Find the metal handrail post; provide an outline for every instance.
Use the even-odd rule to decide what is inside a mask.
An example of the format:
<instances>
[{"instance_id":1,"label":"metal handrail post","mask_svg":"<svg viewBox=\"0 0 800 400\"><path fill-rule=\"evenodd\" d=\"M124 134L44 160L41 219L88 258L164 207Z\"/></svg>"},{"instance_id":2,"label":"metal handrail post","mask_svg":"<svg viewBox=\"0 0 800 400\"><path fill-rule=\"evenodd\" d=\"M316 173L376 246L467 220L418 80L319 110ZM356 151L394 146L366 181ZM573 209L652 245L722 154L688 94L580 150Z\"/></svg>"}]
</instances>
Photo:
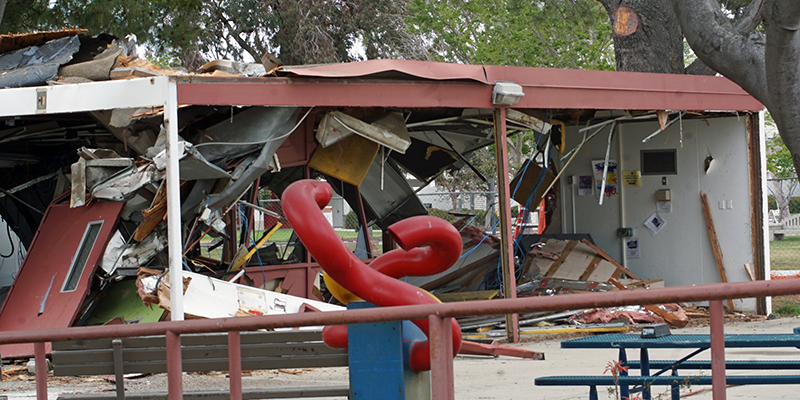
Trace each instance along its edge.
<instances>
[{"instance_id":1,"label":"metal handrail post","mask_svg":"<svg viewBox=\"0 0 800 400\"><path fill-rule=\"evenodd\" d=\"M241 345L241 337L239 331L228 331L228 348L229 368L230 390L230 400L242 400L242 384Z\"/></svg>"},{"instance_id":2,"label":"metal handrail post","mask_svg":"<svg viewBox=\"0 0 800 400\"><path fill-rule=\"evenodd\" d=\"M183 400L182 373L182 363L181 342L180 335L172 331L166 331L166 350L167 366L168 388L168 396L169 400Z\"/></svg>"},{"instance_id":3,"label":"metal handrail post","mask_svg":"<svg viewBox=\"0 0 800 400\"><path fill-rule=\"evenodd\" d=\"M47 375L47 366L45 342L35 342L34 347L35 371L37 400L48 400Z\"/></svg>"},{"instance_id":4,"label":"metal handrail post","mask_svg":"<svg viewBox=\"0 0 800 400\"><path fill-rule=\"evenodd\" d=\"M710 326L712 381L712 396L713 400L726 400L726 374L725 357L724 316L722 300L714 300L709 302Z\"/></svg>"},{"instance_id":5,"label":"metal handrail post","mask_svg":"<svg viewBox=\"0 0 800 400\"><path fill-rule=\"evenodd\" d=\"M454 400L454 379L452 337L452 318L443 318L435 314L433 314L428 317L429 323L430 360L431 368L431 386L432 400Z\"/></svg>"}]
</instances>

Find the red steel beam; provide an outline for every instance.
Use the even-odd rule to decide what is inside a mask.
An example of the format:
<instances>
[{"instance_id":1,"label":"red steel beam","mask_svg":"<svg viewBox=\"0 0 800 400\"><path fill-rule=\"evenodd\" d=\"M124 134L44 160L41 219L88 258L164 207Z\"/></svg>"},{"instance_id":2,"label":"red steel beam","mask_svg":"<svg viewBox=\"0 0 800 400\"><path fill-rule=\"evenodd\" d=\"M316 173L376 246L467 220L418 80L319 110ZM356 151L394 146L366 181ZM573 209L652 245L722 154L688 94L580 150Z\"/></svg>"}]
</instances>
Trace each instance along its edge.
<instances>
[{"instance_id":1,"label":"red steel beam","mask_svg":"<svg viewBox=\"0 0 800 400\"><path fill-rule=\"evenodd\" d=\"M513 241L511 233L511 222L508 154L506 123L506 111L503 107L494 110L494 130L497 173L497 187L499 199L499 207L501 242L501 261L503 294L506 299L516 299L516 283ZM520 339L519 335L518 314L506 314L506 327L508 340L514 343L518 343Z\"/></svg>"},{"instance_id":2,"label":"red steel beam","mask_svg":"<svg viewBox=\"0 0 800 400\"><path fill-rule=\"evenodd\" d=\"M655 109L755 111L763 109L762 105L734 83L722 77L703 77L682 75L604 71L542 69L518 67L485 67L488 82L466 81L399 80L368 79L347 77L339 78L258 78L174 77L178 82L178 100L179 104L214 105L302 106L413 107L491 108L491 92L493 83L498 80L513 81L522 86L526 94L514 108L609 109L650 110Z\"/></svg>"},{"instance_id":3,"label":"red steel beam","mask_svg":"<svg viewBox=\"0 0 800 400\"><path fill-rule=\"evenodd\" d=\"M234 78L225 80L193 79L189 82L179 82L178 87L179 104L206 105L277 106L360 107L441 107L468 108L477 107L488 108L492 106L490 101L492 86L475 82L397 81L349 79L345 80L292 78L260 78L238 79Z\"/></svg>"},{"instance_id":4,"label":"red steel beam","mask_svg":"<svg viewBox=\"0 0 800 400\"><path fill-rule=\"evenodd\" d=\"M522 313L629 305L654 304L784 295L800 293L800 279L710 284L650 289L522 298L375 308L371 309L293 314L161 322L152 324L114 325L0 332L0 344L45 342L154 335L164 334L169 331L179 334L238 331L287 327L367 323L402 320L426 319L433 314L443 317L453 317L496 314Z\"/></svg>"},{"instance_id":5,"label":"red steel beam","mask_svg":"<svg viewBox=\"0 0 800 400\"><path fill-rule=\"evenodd\" d=\"M725 353L724 330L724 314L722 300L714 300L709 302L710 328L712 379L712 396L713 400L726 400L726 376Z\"/></svg>"}]
</instances>

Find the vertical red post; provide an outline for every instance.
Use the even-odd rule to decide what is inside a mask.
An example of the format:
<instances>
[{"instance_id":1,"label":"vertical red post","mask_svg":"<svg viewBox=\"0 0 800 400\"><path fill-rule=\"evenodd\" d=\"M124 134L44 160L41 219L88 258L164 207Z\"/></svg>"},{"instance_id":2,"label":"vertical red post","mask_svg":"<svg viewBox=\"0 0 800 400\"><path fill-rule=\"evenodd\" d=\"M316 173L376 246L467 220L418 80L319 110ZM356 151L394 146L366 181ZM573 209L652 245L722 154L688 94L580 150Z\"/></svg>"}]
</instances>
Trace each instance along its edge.
<instances>
[{"instance_id":1,"label":"vertical red post","mask_svg":"<svg viewBox=\"0 0 800 400\"><path fill-rule=\"evenodd\" d=\"M442 318L437 315L433 314L429 316L429 333L431 372L431 386L432 400L454 400L454 379L453 362L452 333L452 323L451 318Z\"/></svg>"},{"instance_id":2,"label":"vertical red post","mask_svg":"<svg viewBox=\"0 0 800 400\"><path fill-rule=\"evenodd\" d=\"M168 384L168 396L169 400L183 400L182 379L182 359L180 335L170 331L166 331L166 349Z\"/></svg>"},{"instance_id":3,"label":"vertical red post","mask_svg":"<svg viewBox=\"0 0 800 400\"><path fill-rule=\"evenodd\" d=\"M45 343L43 342L35 342L34 347L35 371L37 400L48 400L47 387L47 365Z\"/></svg>"},{"instance_id":4,"label":"vertical red post","mask_svg":"<svg viewBox=\"0 0 800 400\"><path fill-rule=\"evenodd\" d=\"M504 298L511 299L516 298L516 284L514 255L511 231L511 218L509 184L509 174L506 123L506 112L505 108L494 109L494 131L498 180L497 184L499 200L501 243L501 262L503 282L503 290ZM508 340L514 343L519 343L518 314L506 315L506 327Z\"/></svg>"},{"instance_id":5,"label":"vertical red post","mask_svg":"<svg viewBox=\"0 0 800 400\"><path fill-rule=\"evenodd\" d=\"M711 356L712 376L712 396L713 400L726 400L726 374L725 357L724 320L723 305L721 300L709 300Z\"/></svg>"},{"instance_id":6,"label":"vertical red post","mask_svg":"<svg viewBox=\"0 0 800 400\"><path fill-rule=\"evenodd\" d=\"M230 387L230 400L242 400L242 380L241 376L242 372L241 359L241 339L239 331L230 331L228 334L228 348Z\"/></svg>"}]
</instances>

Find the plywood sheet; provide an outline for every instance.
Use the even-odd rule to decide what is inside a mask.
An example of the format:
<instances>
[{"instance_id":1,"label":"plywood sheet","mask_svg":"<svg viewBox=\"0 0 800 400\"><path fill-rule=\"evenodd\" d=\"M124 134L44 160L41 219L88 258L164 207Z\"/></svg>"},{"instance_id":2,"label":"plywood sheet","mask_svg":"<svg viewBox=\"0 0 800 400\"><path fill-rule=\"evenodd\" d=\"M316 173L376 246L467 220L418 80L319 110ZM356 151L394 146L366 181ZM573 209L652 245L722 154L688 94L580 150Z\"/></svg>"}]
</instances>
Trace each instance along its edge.
<instances>
[{"instance_id":1,"label":"plywood sheet","mask_svg":"<svg viewBox=\"0 0 800 400\"><path fill-rule=\"evenodd\" d=\"M534 262L540 274L551 278L586 281L605 282L610 278L617 278L624 272L612 263L606 260L588 245L578 241L547 239L544 246L537 250L541 253L550 254L559 259L555 260L539 255L535 256Z\"/></svg>"}]
</instances>

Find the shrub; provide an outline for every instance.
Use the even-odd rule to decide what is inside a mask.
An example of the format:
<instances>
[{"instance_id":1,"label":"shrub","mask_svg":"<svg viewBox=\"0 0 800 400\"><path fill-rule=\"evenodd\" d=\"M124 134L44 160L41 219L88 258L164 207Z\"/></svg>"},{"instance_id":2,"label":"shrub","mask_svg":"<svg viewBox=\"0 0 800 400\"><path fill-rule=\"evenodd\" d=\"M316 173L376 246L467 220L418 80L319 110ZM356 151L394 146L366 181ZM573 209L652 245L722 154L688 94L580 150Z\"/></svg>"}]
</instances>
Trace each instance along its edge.
<instances>
[{"instance_id":1,"label":"shrub","mask_svg":"<svg viewBox=\"0 0 800 400\"><path fill-rule=\"evenodd\" d=\"M432 216L441 218L451 223L455 221L456 217L449 213L449 211L439 209L431 208L429 209L428 210L428 214Z\"/></svg>"},{"instance_id":2,"label":"shrub","mask_svg":"<svg viewBox=\"0 0 800 400\"><path fill-rule=\"evenodd\" d=\"M358 229L358 217L355 212L351 210L348 214L344 216L344 229Z\"/></svg>"}]
</instances>

